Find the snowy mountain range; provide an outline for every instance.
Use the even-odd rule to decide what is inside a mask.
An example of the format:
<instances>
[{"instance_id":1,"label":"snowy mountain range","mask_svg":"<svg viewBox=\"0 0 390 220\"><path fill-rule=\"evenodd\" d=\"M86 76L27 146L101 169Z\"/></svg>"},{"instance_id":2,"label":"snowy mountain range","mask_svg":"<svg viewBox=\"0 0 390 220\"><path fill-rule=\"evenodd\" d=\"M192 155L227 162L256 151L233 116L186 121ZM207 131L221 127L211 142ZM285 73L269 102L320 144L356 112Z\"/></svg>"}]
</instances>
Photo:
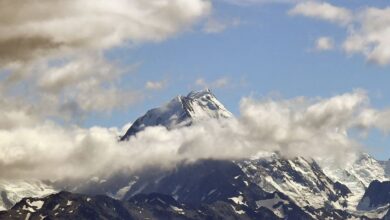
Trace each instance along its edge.
<instances>
[{"instance_id":1,"label":"snowy mountain range","mask_svg":"<svg viewBox=\"0 0 390 220\"><path fill-rule=\"evenodd\" d=\"M388 218L389 196L376 197L377 189L390 194L390 188L385 181L389 180L387 172L390 163L378 161L364 153L357 155L357 159L344 166L323 163L310 158L297 157L292 159L283 158L278 153L268 152L267 156L237 161L202 160L192 164L178 164L174 170L151 169L134 174L118 173L103 181L92 180L77 186L61 187L39 182L22 182L13 188L11 183L0 183L2 209L8 209L15 204L10 210L0 213L0 219L19 219L27 216L38 219L57 219L93 219L97 216L105 216L110 219L230 219L353 219ZM234 116L218 100L209 89L190 93L186 96L178 96L161 107L150 110L135 121L120 140L125 141L149 126L164 126L168 129L174 129L212 118L223 120ZM65 189L71 191L45 196ZM23 197L30 197L18 203ZM94 196L97 194L105 194L106 196Z\"/></svg>"}]
</instances>

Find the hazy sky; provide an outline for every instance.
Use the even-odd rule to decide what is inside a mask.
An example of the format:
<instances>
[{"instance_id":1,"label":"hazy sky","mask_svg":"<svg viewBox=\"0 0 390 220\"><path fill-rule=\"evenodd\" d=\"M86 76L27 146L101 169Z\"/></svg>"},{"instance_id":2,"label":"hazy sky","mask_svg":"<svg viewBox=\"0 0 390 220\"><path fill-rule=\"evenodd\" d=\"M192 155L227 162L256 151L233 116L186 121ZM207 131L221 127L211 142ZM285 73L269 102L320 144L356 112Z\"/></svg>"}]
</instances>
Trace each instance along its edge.
<instances>
[{"instance_id":1,"label":"hazy sky","mask_svg":"<svg viewBox=\"0 0 390 220\"><path fill-rule=\"evenodd\" d=\"M262 123L275 116L271 111L280 110L276 116L284 120L282 124L270 120L280 133L278 126L289 125L281 128L283 135L282 141L299 139L307 145L321 142L319 134L324 128L319 122L329 119L324 134L334 148L332 135L343 135L339 128L346 129L353 138L339 137L342 143L361 142L371 154L380 159L390 158L390 138L385 134L390 126L387 119L390 97L390 4L384 1L248 0L131 0L73 0L63 1L41 0L32 1L18 0L2 0L0 6L0 132L6 142L0 142L0 149L8 148L14 157L20 155L12 151L14 145L20 144L21 157L35 151L33 144L16 142L20 132L36 139L38 147L42 142L42 153L56 140L68 140L63 143L86 146L79 136L91 136L99 138L100 133L88 128L95 126L120 128L127 123L133 121L147 110L165 103L175 96L207 87L211 89L225 106L236 115L243 113L242 106L243 97L250 97L260 102L250 118L265 117L255 127L262 135ZM290 125L302 128L305 135L301 138ZM53 131L45 141L41 141L40 134L45 136L47 131ZM363 132L354 130L363 127L376 128ZM0 162L11 157L5 153L0 155ZM68 155L74 155L77 150L73 145ZM308 139L312 133L316 135L315 141ZM305 107L298 101L303 96ZM269 100L276 108L268 108ZM303 109L295 109L297 102ZM343 148L343 153L351 148Z\"/></svg>"}]
</instances>

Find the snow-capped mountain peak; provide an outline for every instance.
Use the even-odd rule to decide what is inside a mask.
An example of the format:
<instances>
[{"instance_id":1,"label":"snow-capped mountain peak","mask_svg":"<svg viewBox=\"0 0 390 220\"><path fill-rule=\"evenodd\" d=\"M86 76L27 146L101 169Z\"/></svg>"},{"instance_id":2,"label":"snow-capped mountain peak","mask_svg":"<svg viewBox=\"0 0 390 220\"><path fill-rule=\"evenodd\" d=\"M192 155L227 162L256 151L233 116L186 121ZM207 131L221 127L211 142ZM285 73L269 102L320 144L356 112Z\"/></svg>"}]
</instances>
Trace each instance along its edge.
<instances>
[{"instance_id":1,"label":"snow-capped mountain peak","mask_svg":"<svg viewBox=\"0 0 390 220\"><path fill-rule=\"evenodd\" d=\"M233 116L231 112L228 111L209 89L198 91L192 91L183 99L183 103L187 112L190 117L194 119L211 118L229 118Z\"/></svg>"},{"instance_id":2,"label":"snow-capped mountain peak","mask_svg":"<svg viewBox=\"0 0 390 220\"><path fill-rule=\"evenodd\" d=\"M127 131L125 135L120 140L126 140L138 132L149 126L164 126L170 129L190 125L192 122L212 118L216 119L233 117L232 113L228 111L209 89L191 92L186 96L179 95L164 105L160 107L149 110L145 115L137 119Z\"/></svg>"}]
</instances>

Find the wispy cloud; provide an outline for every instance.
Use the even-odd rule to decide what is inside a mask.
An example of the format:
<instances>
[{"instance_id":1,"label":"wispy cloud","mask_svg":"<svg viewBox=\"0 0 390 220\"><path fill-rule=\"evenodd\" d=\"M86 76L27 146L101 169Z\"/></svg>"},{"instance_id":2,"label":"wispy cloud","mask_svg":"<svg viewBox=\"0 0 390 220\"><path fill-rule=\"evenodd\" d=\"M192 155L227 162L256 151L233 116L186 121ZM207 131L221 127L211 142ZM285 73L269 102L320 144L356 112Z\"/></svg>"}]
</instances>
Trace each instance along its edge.
<instances>
[{"instance_id":1,"label":"wispy cloud","mask_svg":"<svg viewBox=\"0 0 390 220\"><path fill-rule=\"evenodd\" d=\"M351 11L345 8L335 6L326 2L308 1L306 2L299 3L292 8L288 13L291 15L300 15L304 16L323 20L328 21L335 23L344 25L350 23L353 17Z\"/></svg>"},{"instance_id":2,"label":"wispy cloud","mask_svg":"<svg viewBox=\"0 0 390 220\"><path fill-rule=\"evenodd\" d=\"M236 27L242 24L242 22L239 18L229 19L228 20L224 19L225 20L222 19L210 18L205 24L203 28L203 31L206 33L211 33L209 34L218 33L225 31L226 29Z\"/></svg>"},{"instance_id":3,"label":"wispy cloud","mask_svg":"<svg viewBox=\"0 0 390 220\"><path fill-rule=\"evenodd\" d=\"M230 84L230 79L227 77L222 77L210 82L207 81L203 78L198 78L195 82L195 86L206 88L224 88L229 86Z\"/></svg>"},{"instance_id":4,"label":"wispy cloud","mask_svg":"<svg viewBox=\"0 0 390 220\"><path fill-rule=\"evenodd\" d=\"M323 36L323 37L318 38L315 43L315 49L318 51L328 51L334 49L334 40L332 38Z\"/></svg>"},{"instance_id":5,"label":"wispy cloud","mask_svg":"<svg viewBox=\"0 0 390 220\"><path fill-rule=\"evenodd\" d=\"M164 80L160 81L147 81L145 84L145 88L149 90L160 90L164 89L168 85L168 81L167 80Z\"/></svg>"}]
</instances>

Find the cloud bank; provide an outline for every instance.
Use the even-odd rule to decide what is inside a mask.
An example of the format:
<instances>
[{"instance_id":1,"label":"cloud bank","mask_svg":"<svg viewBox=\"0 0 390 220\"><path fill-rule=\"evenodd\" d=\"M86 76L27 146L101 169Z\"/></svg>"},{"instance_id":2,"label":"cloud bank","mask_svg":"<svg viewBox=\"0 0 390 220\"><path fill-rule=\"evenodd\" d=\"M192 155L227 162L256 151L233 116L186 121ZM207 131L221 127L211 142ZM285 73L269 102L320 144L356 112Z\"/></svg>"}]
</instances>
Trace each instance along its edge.
<instances>
[{"instance_id":1,"label":"cloud bank","mask_svg":"<svg viewBox=\"0 0 390 220\"><path fill-rule=\"evenodd\" d=\"M289 100L255 100L251 98L243 98L240 105L241 115L237 118L221 121L211 120L199 122L190 127L186 127L169 131L163 127L150 127L139 133L126 142L117 142L119 128L112 128L94 127L86 129L75 126L65 127L51 122L27 121L25 126L15 126L7 127L2 124L0 131L0 170L1 178L34 178L47 179L103 177L117 171L132 172L153 166L169 168L182 161L195 161L201 159L243 159L250 158L263 153L276 151L286 157L304 156L319 159L323 158L341 161L359 151L361 146L357 140L349 136L348 132L354 129L365 130L375 128L388 131L390 124L388 120L389 110L375 110L370 107L368 98L364 92L357 91L325 99L309 99L301 97ZM26 116L14 119L16 124Z\"/></svg>"}]
</instances>

